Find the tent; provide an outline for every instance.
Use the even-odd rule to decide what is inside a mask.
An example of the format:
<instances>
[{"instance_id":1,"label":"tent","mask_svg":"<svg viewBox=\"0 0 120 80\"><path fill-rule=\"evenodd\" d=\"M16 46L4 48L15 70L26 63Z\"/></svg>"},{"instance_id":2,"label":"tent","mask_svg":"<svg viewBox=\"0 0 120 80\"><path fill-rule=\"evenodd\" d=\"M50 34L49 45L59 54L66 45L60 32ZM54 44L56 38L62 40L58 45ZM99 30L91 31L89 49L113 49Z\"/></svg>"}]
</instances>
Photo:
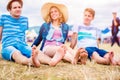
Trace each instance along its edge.
<instances>
[{"instance_id":1,"label":"tent","mask_svg":"<svg viewBox=\"0 0 120 80\"><path fill-rule=\"evenodd\" d=\"M34 41L34 38L35 40L38 35L33 28L30 32L30 30L26 32L26 38L28 42L30 42Z\"/></svg>"}]
</instances>

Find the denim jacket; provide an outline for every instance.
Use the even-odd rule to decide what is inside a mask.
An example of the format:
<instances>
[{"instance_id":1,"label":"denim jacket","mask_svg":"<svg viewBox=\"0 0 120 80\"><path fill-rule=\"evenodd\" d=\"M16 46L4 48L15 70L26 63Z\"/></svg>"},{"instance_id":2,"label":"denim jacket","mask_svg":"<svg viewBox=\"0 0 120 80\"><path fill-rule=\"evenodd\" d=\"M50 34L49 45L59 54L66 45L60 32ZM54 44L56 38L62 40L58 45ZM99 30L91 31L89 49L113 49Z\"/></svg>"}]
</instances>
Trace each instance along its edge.
<instances>
[{"instance_id":1,"label":"denim jacket","mask_svg":"<svg viewBox=\"0 0 120 80\"><path fill-rule=\"evenodd\" d=\"M33 42L32 47L34 45L38 46L41 42L42 41L41 47L40 50L42 50L44 46L46 40L46 36L47 36L50 28L50 24L52 23L43 23L41 27L40 26L39 34L35 41ZM69 28L70 27L66 24L64 23L63 22L61 27L62 29L62 34L64 39L63 44L64 44L68 34Z\"/></svg>"}]
</instances>

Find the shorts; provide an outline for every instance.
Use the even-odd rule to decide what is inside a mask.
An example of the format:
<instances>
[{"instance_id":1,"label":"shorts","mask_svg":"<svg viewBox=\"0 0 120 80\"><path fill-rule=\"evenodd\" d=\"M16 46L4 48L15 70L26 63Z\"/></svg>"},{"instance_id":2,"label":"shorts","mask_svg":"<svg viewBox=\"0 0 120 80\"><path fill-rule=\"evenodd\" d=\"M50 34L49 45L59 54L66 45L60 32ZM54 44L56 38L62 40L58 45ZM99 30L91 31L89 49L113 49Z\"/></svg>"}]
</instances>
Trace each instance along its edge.
<instances>
[{"instance_id":1,"label":"shorts","mask_svg":"<svg viewBox=\"0 0 120 80\"><path fill-rule=\"evenodd\" d=\"M14 61L12 57L12 54L16 51L20 52L20 53L28 58L30 58L32 54L32 48L26 45L16 44L18 45L14 45L6 47L2 49L2 53L0 54L2 54L2 58L6 60L13 61Z\"/></svg>"},{"instance_id":2,"label":"shorts","mask_svg":"<svg viewBox=\"0 0 120 80\"><path fill-rule=\"evenodd\" d=\"M85 48L88 53L88 58L91 59L91 57L93 53L93 52L97 52L101 57L104 57L105 54L108 53L108 52L102 49L100 49L96 47L87 47Z\"/></svg>"}]
</instances>

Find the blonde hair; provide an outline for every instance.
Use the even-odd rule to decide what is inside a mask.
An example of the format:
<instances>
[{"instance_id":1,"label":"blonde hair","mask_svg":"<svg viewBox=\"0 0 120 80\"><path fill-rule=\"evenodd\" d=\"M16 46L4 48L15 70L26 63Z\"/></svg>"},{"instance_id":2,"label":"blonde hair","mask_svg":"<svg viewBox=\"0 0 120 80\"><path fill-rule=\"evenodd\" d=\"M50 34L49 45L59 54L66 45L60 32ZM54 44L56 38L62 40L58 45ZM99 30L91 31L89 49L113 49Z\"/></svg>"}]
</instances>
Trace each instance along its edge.
<instances>
[{"instance_id":1,"label":"blonde hair","mask_svg":"<svg viewBox=\"0 0 120 80\"><path fill-rule=\"evenodd\" d=\"M86 12L87 11L91 13L94 19L95 14L95 11L91 8L87 8L83 11Z\"/></svg>"},{"instance_id":2,"label":"blonde hair","mask_svg":"<svg viewBox=\"0 0 120 80\"><path fill-rule=\"evenodd\" d=\"M56 8L59 12L61 16L59 19L59 24L64 23L65 23L65 19L63 15L63 14L58 7L54 6L53 6L51 7L50 8L48 14L46 17L46 22L48 23L52 22L52 20L50 16L50 11L52 8Z\"/></svg>"},{"instance_id":3,"label":"blonde hair","mask_svg":"<svg viewBox=\"0 0 120 80\"><path fill-rule=\"evenodd\" d=\"M14 2L18 2L21 6L22 8L23 6L23 1L21 0L10 0L7 5L7 10L11 10L12 6L13 1Z\"/></svg>"}]
</instances>

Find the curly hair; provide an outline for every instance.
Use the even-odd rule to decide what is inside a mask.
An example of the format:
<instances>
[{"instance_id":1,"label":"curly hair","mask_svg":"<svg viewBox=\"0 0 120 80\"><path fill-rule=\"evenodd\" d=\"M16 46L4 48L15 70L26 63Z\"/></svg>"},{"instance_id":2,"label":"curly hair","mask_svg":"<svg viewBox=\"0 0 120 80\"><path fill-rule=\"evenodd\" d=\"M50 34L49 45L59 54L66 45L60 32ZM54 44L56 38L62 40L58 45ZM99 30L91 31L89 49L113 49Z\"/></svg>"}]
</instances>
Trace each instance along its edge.
<instances>
[{"instance_id":1,"label":"curly hair","mask_svg":"<svg viewBox=\"0 0 120 80\"><path fill-rule=\"evenodd\" d=\"M60 9L55 6L51 6L53 7L50 7L48 15L46 17L46 21L47 23L52 22L52 19L50 15L50 11L52 8L56 8L59 12L61 16L59 19L59 24L66 22L65 21L65 19L62 12L61 13Z\"/></svg>"}]
</instances>

